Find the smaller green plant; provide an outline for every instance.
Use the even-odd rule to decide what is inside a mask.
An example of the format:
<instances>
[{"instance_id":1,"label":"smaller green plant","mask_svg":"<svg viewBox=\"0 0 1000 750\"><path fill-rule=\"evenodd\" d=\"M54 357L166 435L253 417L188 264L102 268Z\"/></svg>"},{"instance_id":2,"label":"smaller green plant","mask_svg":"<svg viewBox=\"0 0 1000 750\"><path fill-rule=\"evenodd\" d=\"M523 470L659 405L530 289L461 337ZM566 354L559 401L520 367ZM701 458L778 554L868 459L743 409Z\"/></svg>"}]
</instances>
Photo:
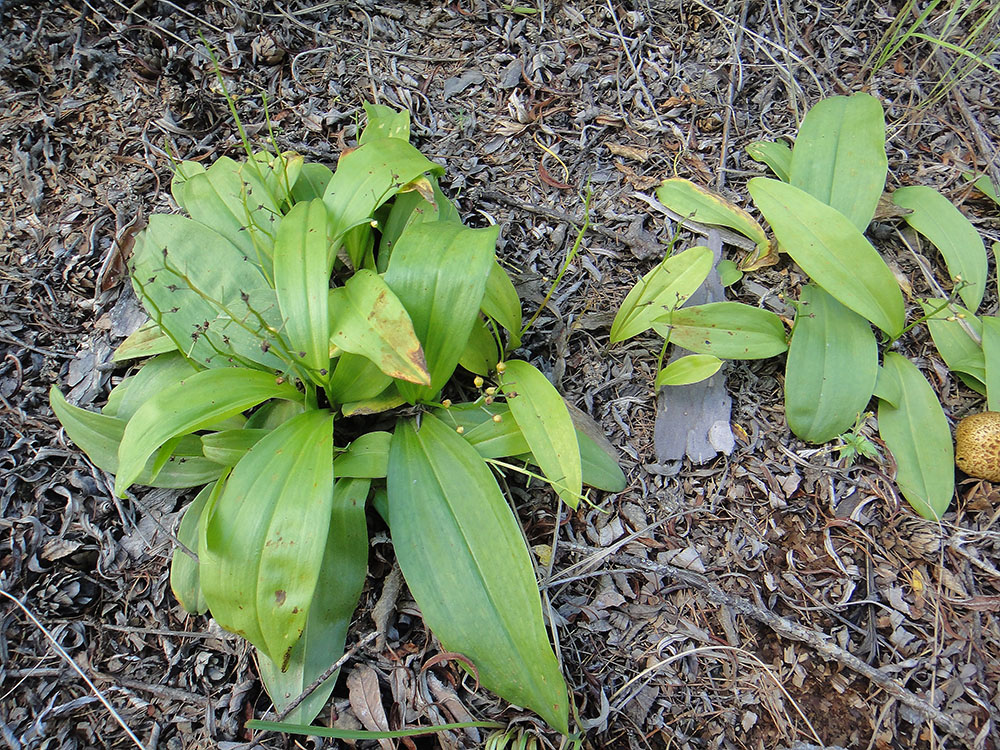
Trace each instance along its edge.
<instances>
[{"instance_id":1,"label":"smaller green plant","mask_svg":"<svg viewBox=\"0 0 1000 750\"><path fill-rule=\"evenodd\" d=\"M847 467L851 466L859 456L878 461L881 457L881 451L871 439L864 434L868 420L874 415L869 413L859 415L852 429L839 436L835 445L840 460L844 462Z\"/></svg>"},{"instance_id":2,"label":"smaller green plant","mask_svg":"<svg viewBox=\"0 0 1000 750\"><path fill-rule=\"evenodd\" d=\"M877 456L874 445L860 434L858 420L876 397L879 434L895 460L897 485L914 510L927 518L940 519L954 495L954 453L948 421L930 384L911 361L893 349L899 338L919 324L925 324L944 362L962 382L988 398L989 409L1000 409L1000 318L977 315L989 280L986 248L977 230L947 198L928 186L908 186L895 189L889 200L894 215L938 249L953 283L944 290L929 270L925 276L936 297L921 300L910 322L896 275L864 234L878 207L886 181L885 123L881 104L868 93L824 99L807 113L793 147L774 142L751 143L748 154L769 166L779 179L753 178L748 193L776 236L775 244L752 216L724 199L682 179L667 180L656 193L662 204L699 222L728 227L754 240L758 249L724 271L734 283L742 273L778 261L777 251L786 254L811 280L800 289L792 331L787 337L781 321L770 312L729 301L688 308L682 306L708 275L712 261L709 249L694 247L666 258L630 291L612 326L611 341L619 341L652 329L668 341L695 352L658 372L657 385L684 384L714 374L720 360L769 357L787 350L784 389L786 421L793 433L811 444L840 439L842 456ZM988 196L992 186L981 178L975 185Z\"/></svg>"},{"instance_id":3,"label":"smaller green plant","mask_svg":"<svg viewBox=\"0 0 1000 750\"><path fill-rule=\"evenodd\" d=\"M513 703L529 707L563 735L569 732L567 688L546 631L531 558L518 522L493 473L506 466L545 479L571 509L583 498L583 484L619 492L626 481L613 456L576 425L564 400L541 372L526 361L505 358L505 345L520 342L522 315L518 294L494 255L498 228L468 229L436 182L440 169L409 144L409 114L367 105L368 120L357 147L342 155L335 171L295 154L248 150L245 162L223 157L208 167L189 161L177 164L170 192L187 215L154 215L135 243L131 281L151 320L117 349L115 361L145 361L114 388L100 414L76 408L53 386L50 404L68 433L98 467L115 474L115 492L122 497L135 484L174 488L201 487L182 517L170 580L180 604L191 613L209 612L221 626L246 638L257 650L261 678L281 713L344 652L345 638L367 574L369 507L389 527L398 563L426 622L447 650L461 653L480 683ZM319 713L334 687L336 673L285 717L299 730Z\"/></svg>"}]
</instances>

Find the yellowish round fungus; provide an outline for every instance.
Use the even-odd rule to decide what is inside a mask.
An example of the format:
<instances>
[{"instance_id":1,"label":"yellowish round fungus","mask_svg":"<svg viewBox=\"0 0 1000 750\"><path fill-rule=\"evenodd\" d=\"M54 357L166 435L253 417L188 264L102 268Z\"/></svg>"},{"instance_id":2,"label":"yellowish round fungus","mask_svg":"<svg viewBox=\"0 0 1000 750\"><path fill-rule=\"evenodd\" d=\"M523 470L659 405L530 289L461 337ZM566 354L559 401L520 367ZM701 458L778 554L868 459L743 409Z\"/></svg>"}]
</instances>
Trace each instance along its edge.
<instances>
[{"instance_id":1,"label":"yellowish round fungus","mask_svg":"<svg viewBox=\"0 0 1000 750\"><path fill-rule=\"evenodd\" d=\"M960 421L956 429L956 445L955 458L957 467L969 476L993 482L1000 482L1000 412L990 411L971 415Z\"/></svg>"}]
</instances>

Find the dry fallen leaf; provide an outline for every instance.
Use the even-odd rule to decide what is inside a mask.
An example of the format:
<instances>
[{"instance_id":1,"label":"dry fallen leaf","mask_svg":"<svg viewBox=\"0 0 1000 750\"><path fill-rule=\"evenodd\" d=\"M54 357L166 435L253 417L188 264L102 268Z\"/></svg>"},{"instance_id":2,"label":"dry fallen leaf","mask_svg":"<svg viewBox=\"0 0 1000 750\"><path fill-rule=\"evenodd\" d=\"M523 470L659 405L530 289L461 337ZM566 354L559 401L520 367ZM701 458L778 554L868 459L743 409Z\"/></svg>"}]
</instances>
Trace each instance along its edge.
<instances>
[{"instance_id":1,"label":"dry fallen leaf","mask_svg":"<svg viewBox=\"0 0 1000 750\"><path fill-rule=\"evenodd\" d=\"M373 668L364 664L360 664L353 669L346 679L346 683L349 693L349 700L353 712L368 731L389 731L388 721L382 705L377 674ZM392 750L392 742L382 738L379 742L383 750Z\"/></svg>"},{"instance_id":2,"label":"dry fallen leaf","mask_svg":"<svg viewBox=\"0 0 1000 750\"><path fill-rule=\"evenodd\" d=\"M644 163L650 158L650 150L621 144L613 143L606 143L605 145L612 154Z\"/></svg>"}]
</instances>

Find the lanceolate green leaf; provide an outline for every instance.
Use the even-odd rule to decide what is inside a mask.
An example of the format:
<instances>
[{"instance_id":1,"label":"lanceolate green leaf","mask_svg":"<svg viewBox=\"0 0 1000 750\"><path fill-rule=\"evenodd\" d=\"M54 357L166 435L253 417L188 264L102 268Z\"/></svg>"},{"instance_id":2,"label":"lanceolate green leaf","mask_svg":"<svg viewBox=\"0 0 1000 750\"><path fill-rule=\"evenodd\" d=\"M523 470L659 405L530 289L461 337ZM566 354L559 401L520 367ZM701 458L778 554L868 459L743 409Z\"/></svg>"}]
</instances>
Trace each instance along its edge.
<instances>
[{"instance_id":1,"label":"lanceolate green leaf","mask_svg":"<svg viewBox=\"0 0 1000 750\"><path fill-rule=\"evenodd\" d=\"M238 246L245 257L269 275L274 235L281 220L280 210L257 169L243 165L227 157L220 157L206 172L192 176L183 185L184 206L193 219L228 237Z\"/></svg>"},{"instance_id":2,"label":"lanceolate green leaf","mask_svg":"<svg viewBox=\"0 0 1000 750\"><path fill-rule=\"evenodd\" d=\"M777 178L784 182L788 182L791 168L792 149L782 142L758 141L750 144L746 147L747 154L756 161L766 164L774 173Z\"/></svg>"},{"instance_id":3,"label":"lanceolate green leaf","mask_svg":"<svg viewBox=\"0 0 1000 750\"><path fill-rule=\"evenodd\" d=\"M439 409L434 412L446 425L462 429L461 436L474 447L481 457L488 459L500 459L508 457L518 457L536 465L536 461L520 428L511 415L508 405L497 402L487 406L477 403L457 404L448 409ZM582 479L584 484L610 492L618 492L625 488L627 481L617 462L615 451L606 441L588 434L588 429L574 415L570 406L581 456Z\"/></svg>"},{"instance_id":4,"label":"lanceolate green leaf","mask_svg":"<svg viewBox=\"0 0 1000 750\"><path fill-rule=\"evenodd\" d=\"M123 341L114 352L111 360L117 363L156 355L176 350L178 345L168 336L152 321L148 321Z\"/></svg>"},{"instance_id":5,"label":"lanceolate green leaf","mask_svg":"<svg viewBox=\"0 0 1000 750\"><path fill-rule=\"evenodd\" d=\"M511 414L523 434L534 457L545 476L565 503L572 508L577 508L582 491L582 474L580 449L572 419L560 394L544 375L529 363L518 360L509 360L503 375L503 388Z\"/></svg>"},{"instance_id":6,"label":"lanceolate green leaf","mask_svg":"<svg viewBox=\"0 0 1000 750\"><path fill-rule=\"evenodd\" d=\"M369 480L339 479L335 485L333 505L325 551L317 584L306 625L301 637L293 649L285 672L260 651L260 673L277 711L281 712L334 662L343 654L348 627L359 602L367 570L368 546L365 506L370 484ZM286 718L291 723L309 723L320 713L335 685L339 672L332 675Z\"/></svg>"},{"instance_id":7,"label":"lanceolate green leaf","mask_svg":"<svg viewBox=\"0 0 1000 750\"><path fill-rule=\"evenodd\" d=\"M174 171L170 187L171 194L178 206L187 211L186 202L184 196L184 186L187 180L196 175L204 173L206 169L200 162L188 161L182 161L174 165Z\"/></svg>"},{"instance_id":8,"label":"lanceolate green leaf","mask_svg":"<svg viewBox=\"0 0 1000 750\"><path fill-rule=\"evenodd\" d=\"M292 199L297 203L305 202L315 199L321 199L325 193L327 187L334 173L324 165L310 162L304 164L298 178L292 186Z\"/></svg>"},{"instance_id":9,"label":"lanceolate green leaf","mask_svg":"<svg viewBox=\"0 0 1000 750\"><path fill-rule=\"evenodd\" d=\"M488 468L474 449L453 430L432 415L425 414L419 431L411 420L398 424L391 444L387 485L389 526L400 567L426 622L447 650L464 653L476 667L481 684L512 703L533 709L559 732L568 733L567 690L544 627L540 599L529 554L512 513Z\"/></svg>"},{"instance_id":10,"label":"lanceolate green leaf","mask_svg":"<svg viewBox=\"0 0 1000 750\"><path fill-rule=\"evenodd\" d=\"M118 472L119 464L118 453L126 428L126 422L118 418L89 411L69 404L57 388L50 389L50 404L67 434L98 468L113 474ZM183 440L174 448L173 456L154 477L151 470L152 459L145 463L135 481L147 486L167 488L183 488L200 486L219 477L224 467L202 457L198 438L192 436Z\"/></svg>"},{"instance_id":11,"label":"lanceolate green leaf","mask_svg":"<svg viewBox=\"0 0 1000 750\"><path fill-rule=\"evenodd\" d=\"M614 319L611 329L611 342L616 343L640 334L652 327L654 321L665 313L683 304L703 283L712 269L713 255L709 247L699 246L682 252L667 259L643 277L627 295Z\"/></svg>"},{"instance_id":12,"label":"lanceolate green leaf","mask_svg":"<svg viewBox=\"0 0 1000 750\"><path fill-rule=\"evenodd\" d=\"M974 312L978 309L984 294L988 272L988 263L985 245L980 235L969 221L948 199L932 188L925 186L911 186L898 189L891 195L896 205L912 211L903 217L908 224L931 241L941 254L953 279L961 278L965 285L958 288L958 294L967 307Z\"/></svg>"},{"instance_id":13,"label":"lanceolate green leaf","mask_svg":"<svg viewBox=\"0 0 1000 750\"><path fill-rule=\"evenodd\" d=\"M986 367L983 349L981 344L984 334L982 320L958 304L947 305L943 300L921 300L924 313L928 317L926 323L936 348L949 369L957 373L964 373L984 383L986 382Z\"/></svg>"},{"instance_id":14,"label":"lanceolate green leaf","mask_svg":"<svg viewBox=\"0 0 1000 750\"><path fill-rule=\"evenodd\" d=\"M386 106L366 102L363 106L367 117L367 123L359 139L359 143L363 144L381 138L396 138L408 143L410 135L410 121L409 112L405 110L398 111Z\"/></svg>"},{"instance_id":15,"label":"lanceolate green leaf","mask_svg":"<svg viewBox=\"0 0 1000 750\"><path fill-rule=\"evenodd\" d=\"M484 297L487 281L494 258L498 227L471 229L452 222L432 222L412 226L400 239L393 251L384 279L409 313L415 331L422 345L431 379L429 388L398 382L400 393L411 402L434 397L452 374L464 349Z\"/></svg>"},{"instance_id":16,"label":"lanceolate green leaf","mask_svg":"<svg viewBox=\"0 0 1000 750\"><path fill-rule=\"evenodd\" d=\"M135 376L131 378L114 415L127 422L145 402L167 387L171 386L194 374L196 370L189 361L176 352L170 352L156 357L146 362Z\"/></svg>"},{"instance_id":17,"label":"lanceolate green leaf","mask_svg":"<svg viewBox=\"0 0 1000 750\"><path fill-rule=\"evenodd\" d=\"M670 385L674 386L691 384L705 380L713 375L721 368L722 360L713 355L699 354L694 354L681 357L664 367L656 377L655 383L657 387Z\"/></svg>"},{"instance_id":18,"label":"lanceolate green leaf","mask_svg":"<svg viewBox=\"0 0 1000 750\"><path fill-rule=\"evenodd\" d=\"M325 552L333 502L333 415L321 410L310 410L289 420L258 442L234 468L218 500L207 510L198 550L201 563L201 586L214 618L222 627L241 635L266 654L282 671L289 666L292 651L306 623Z\"/></svg>"},{"instance_id":19,"label":"lanceolate green leaf","mask_svg":"<svg viewBox=\"0 0 1000 750\"><path fill-rule=\"evenodd\" d=\"M135 243L132 280L138 297L150 315L181 351L202 366L227 367L235 361L279 369L287 367L269 348L275 341L282 324L274 292L258 268L245 260L243 255L230 240L203 224L175 215L154 215Z\"/></svg>"},{"instance_id":20,"label":"lanceolate green leaf","mask_svg":"<svg viewBox=\"0 0 1000 750\"><path fill-rule=\"evenodd\" d=\"M199 561L191 555L196 553L198 546L198 532L202 512L218 488L222 487L216 482L204 487L186 508L176 534L178 542L187 548L178 547L174 549L170 570L170 583L172 591L185 611L194 614L204 614L209 607L200 588Z\"/></svg>"},{"instance_id":21,"label":"lanceolate green leaf","mask_svg":"<svg viewBox=\"0 0 1000 750\"><path fill-rule=\"evenodd\" d=\"M883 370L899 382L900 403L897 408L881 400L878 411L879 432L897 463L896 482L904 496L917 513L930 520L939 520L951 502L954 491L954 455L951 431L936 394L918 369L906 358L894 352L888 352L884 359Z\"/></svg>"},{"instance_id":22,"label":"lanceolate green leaf","mask_svg":"<svg viewBox=\"0 0 1000 750\"><path fill-rule=\"evenodd\" d=\"M334 472L337 477L344 477L374 479L380 479L386 477L389 447L391 439L391 434L383 431L374 431L363 434L350 443L346 451L334 459Z\"/></svg>"},{"instance_id":23,"label":"lanceolate green leaf","mask_svg":"<svg viewBox=\"0 0 1000 750\"><path fill-rule=\"evenodd\" d=\"M657 197L661 203L683 217L688 217L699 223L729 227L754 241L762 254L767 252L769 242L765 232L758 222L744 210L717 194L682 178L669 178L656 191Z\"/></svg>"},{"instance_id":24,"label":"lanceolate green leaf","mask_svg":"<svg viewBox=\"0 0 1000 750\"><path fill-rule=\"evenodd\" d=\"M484 377L493 371L500 359L499 351L496 340L487 323L482 317L477 316L465 348L459 360L459 364L468 371Z\"/></svg>"},{"instance_id":25,"label":"lanceolate green leaf","mask_svg":"<svg viewBox=\"0 0 1000 750\"><path fill-rule=\"evenodd\" d=\"M425 357L409 314L393 290L378 274L366 269L360 269L343 286L329 291L330 341L342 350L367 357L386 375L417 384L428 385L432 382Z\"/></svg>"},{"instance_id":26,"label":"lanceolate green leaf","mask_svg":"<svg viewBox=\"0 0 1000 750\"><path fill-rule=\"evenodd\" d=\"M982 347L984 356L985 372L985 381L988 403L988 410L993 411L1000 411L1000 319L994 316L984 316L982 320Z\"/></svg>"},{"instance_id":27,"label":"lanceolate green leaf","mask_svg":"<svg viewBox=\"0 0 1000 750\"><path fill-rule=\"evenodd\" d=\"M147 401L139 408L126 427L118 453L119 466L116 478L115 491L119 496L139 478L142 468L159 447L174 437L191 433L234 415L271 398L298 400L301 394L289 383L277 384L275 375L253 370L228 368L208 370L193 374L190 378L166 389Z\"/></svg>"},{"instance_id":28,"label":"lanceolate green leaf","mask_svg":"<svg viewBox=\"0 0 1000 750\"><path fill-rule=\"evenodd\" d=\"M331 400L340 404L361 401L373 398L384 392L392 381L391 377L382 372L374 362L364 356L345 352L338 357L328 388Z\"/></svg>"},{"instance_id":29,"label":"lanceolate green leaf","mask_svg":"<svg viewBox=\"0 0 1000 750\"><path fill-rule=\"evenodd\" d=\"M904 326L904 308L902 296L894 276L879 255L856 226L841 213L794 186L766 178L753 178L749 184L749 190L756 204L773 228L780 245L817 284L840 302L864 317L891 336L900 336Z\"/></svg>"},{"instance_id":30,"label":"lanceolate green leaf","mask_svg":"<svg viewBox=\"0 0 1000 750\"><path fill-rule=\"evenodd\" d=\"M397 138L377 138L341 156L333 177L327 186L323 199L330 211L333 237L340 236L348 230L369 220L376 209L388 200L404 185L426 172L441 172L441 168L429 160L405 141ZM360 267L361 257L351 257L355 267Z\"/></svg>"},{"instance_id":31,"label":"lanceolate green leaf","mask_svg":"<svg viewBox=\"0 0 1000 750\"><path fill-rule=\"evenodd\" d=\"M850 428L871 399L878 373L878 352L876 339L868 321L842 305L817 286L807 285L802 288L799 311L789 346L785 374L785 409L788 426L798 437L808 442L821 443L831 440Z\"/></svg>"},{"instance_id":32,"label":"lanceolate green leaf","mask_svg":"<svg viewBox=\"0 0 1000 750\"><path fill-rule=\"evenodd\" d=\"M877 98L865 93L859 93L849 97L843 96L830 97L819 102L807 113L793 147L789 176L792 185L810 194L823 203L841 212L860 231L864 231L872 219L884 188L888 164L885 149L885 125L882 107Z\"/></svg>"},{"instance_id":33,"label":"lanceolate green leaf","mask_svg":"<svg viewBox=\"0 0 1000 750\"><path fill-rule=\"evenodd\" d=\"M317 200L296 204L286 216L276 234L274 250L274 272L275 290L284 325L283 332L290 344L292 356L303 363L318 382L325 382L330 364L328 294L331 267L328 263L329 242L327 209L322 200Z\"/></svg>"},{"instance_id":34,"label":"lanceolate green leaf","mask_svg":"<svg viewBox=\"0 0 1000 750\"><path fill-rule=\"evenodd\" d=\"M246 429L234 429L215 432L201 436L202 448L205 457L224 466L232 467L236 465L251 448L271 431L270 429L250 428Z\"/></svg>"},{"instance_id":35,"label":"lanceolate green leaf","mask_svg":"<svg viewBox=\"0 0 1000 750\"><path fill-rule=\"evenodd\" d=\"M735 302L717 302L688 308L680 308L664 315L654 325L654 329L665 338L680 346L700 354L710 354L723 359L752 359L772 357L787 350L785 331L781 321L775 314L763 309Z\"/></svg>"},{"instance_id":36,"label":"lanceolate green leaf","mask_svg":"<svg viewBox=\"0 0 1000 750\"><path fill-rule=\"evenodd\" d=\"M498 262L494 259L487 282L486 290L482 305L482 311L509 332L509 348L514 349L520 346L520 330L522 318L522 310L520 300L512 282L507 273Z\"/></svg>"}]
</instances>

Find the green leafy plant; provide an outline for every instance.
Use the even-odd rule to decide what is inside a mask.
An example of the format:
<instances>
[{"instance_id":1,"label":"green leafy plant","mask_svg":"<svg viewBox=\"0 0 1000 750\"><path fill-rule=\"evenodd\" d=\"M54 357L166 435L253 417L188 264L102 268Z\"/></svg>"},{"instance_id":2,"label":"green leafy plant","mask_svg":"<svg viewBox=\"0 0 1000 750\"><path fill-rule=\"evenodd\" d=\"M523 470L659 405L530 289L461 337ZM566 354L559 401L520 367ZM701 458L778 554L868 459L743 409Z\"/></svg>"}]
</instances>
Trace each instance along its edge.
<instances>
[{"instance_id":1,"label":"green leafy plant","mask_svg":"<svg viewBox=\"0 0 1000 750\"><path fill-rule=\"evenodd\" d=\"M875 454L868 442L844 439L876 396L880 436L895 460L897 486L913 508L926 518L940 519L953 497L954 459L949 424L930 385L914 364L891 348L898 339L920 322L926 324L944 362L960 379L1000 408L1000 324L995 317L976 317L988 282L986 247L976 229L950 201L929 186L900 187L889 197L887 214L929 241L939 252L953 284L944 290L928 270L926 278L938 296L920 301L918 316L908 323L903 296L893 271L864 233L880 206L887 174L884 119L880 103L867 93L823 99L807 113L793 147L778 143L752 143L747 153L769 166L779 179L753 178L748 193L774 233L777 249L796 263L812 282L801 287L794 324L787 341L781 321L770 312L734 303L681 307L708 273L707 248L693 248L669 257L636 286L626 299L611 329L614 342L650 329L696 354L736 360L771 356L787 349L784 398L787 424L798 437L816 444L840 438L846 456ZM667 207L696 221L731 228L753 240L758 247L735 268L751 270L772 257L762 228L743 210L684 180L672 179L656 192ZM702 359L681 368L682 358L659 373L657 384L678 384L714 373L713 362ZM975 184L988 196L991 185L983 180Z\"/></svg>"},{"instance_id":2,"label":"green leafy plant","mask_svg":"<svg viewBox=\"0 0 1000 750\"><path fill-rule=\"evenodd\" d=\"M436 181L442 170L409 144L409 115L370 105L357 148L342 154L335 172L292 153L252 152L241 162L223 156L208 168L193 162L178 163L170 191L187 215L154 215L137 239L131 265L132 283L151 320L116 351L116 361L146 360L114 388L101 414L71 406L54 386L50 402L67 433L98 467L115 474L115 492L123 498L131 486L200 487L180 523L170 579L179 602L190 613L210 612L221 626L246 638L257 650L262 680L281 713L342 654L367 571L369 512L372 506L389 527L400 567L426 622L447 650L462 653L481 684L513 703L531 708L559 732L568 733L568 691L546 632L539 593L526 540L493 472L508 466L549 481L565 504L577 508L585 483L613 492L625 488L625 478L609 450L588 434L544 375L527 362L505 359L505 341L520 341L522 316L518 294L494 255L498 228L466 228ZM283 718L301 726L316 717L333 689L336 673Z\"/></svg>"}]
</instances>

